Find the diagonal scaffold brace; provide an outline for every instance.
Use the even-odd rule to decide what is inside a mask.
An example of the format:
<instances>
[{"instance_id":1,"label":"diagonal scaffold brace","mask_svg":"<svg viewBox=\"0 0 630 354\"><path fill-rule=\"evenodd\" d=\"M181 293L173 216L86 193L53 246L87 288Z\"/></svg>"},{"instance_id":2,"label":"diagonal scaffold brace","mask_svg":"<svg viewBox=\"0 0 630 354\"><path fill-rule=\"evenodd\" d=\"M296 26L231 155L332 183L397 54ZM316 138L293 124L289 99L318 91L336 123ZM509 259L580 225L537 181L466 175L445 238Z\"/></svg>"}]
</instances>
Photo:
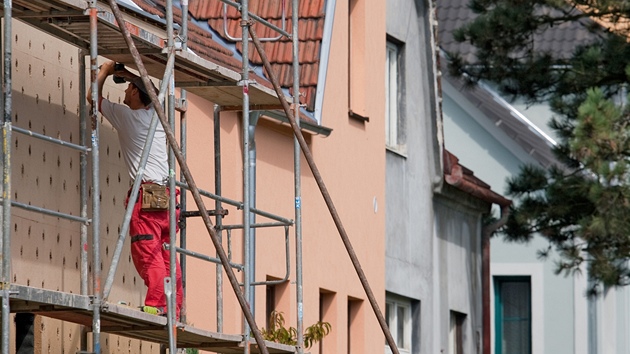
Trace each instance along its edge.
<instances>
[{"instance_id":1,"label":"diagonal scaffold brace","mask_svg":"<svg viewBox=\"0 0 630 354\"><path fill-rule=\"evenodd\" d=\"M348 254L356 271L383 332L393 354L399 354L398 349L372 291L366 276L362 268L336 209L317 166L314 161L313 156L305 140L287 101L282 99L283 95L281 87L268 59L254 28L250 25L248 27L253 43L257 50L274 88L279 98L283 108L308 164L311 170L331 215L337 228Z\"/></svg>"}]
</instances>

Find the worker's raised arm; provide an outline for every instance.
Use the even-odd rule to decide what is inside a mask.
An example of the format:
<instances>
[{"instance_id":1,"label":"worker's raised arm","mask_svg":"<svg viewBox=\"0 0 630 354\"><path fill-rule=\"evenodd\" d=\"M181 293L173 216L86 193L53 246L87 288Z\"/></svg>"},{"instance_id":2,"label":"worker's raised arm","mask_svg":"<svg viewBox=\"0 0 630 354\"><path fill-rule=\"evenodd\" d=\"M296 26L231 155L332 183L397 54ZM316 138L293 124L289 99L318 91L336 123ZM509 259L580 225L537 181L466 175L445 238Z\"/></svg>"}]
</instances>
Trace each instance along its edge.
<instances>
[{"instance_id":1,"label":"worker's raised arm","mask_svg":"<svg viewBox=\"0 0 630 354\"><path fill-rule=\"evenodd\" d=\"M115 70L115 61L109 61L103 64L102 64L98 73L97 79L98 89L98 99L102 98L103 87L104 83L108 76L114 74ZM92 88L90 84L87 94L87 100L89 104L93 105L92 98Z\"/></svg>"}]
</instances>

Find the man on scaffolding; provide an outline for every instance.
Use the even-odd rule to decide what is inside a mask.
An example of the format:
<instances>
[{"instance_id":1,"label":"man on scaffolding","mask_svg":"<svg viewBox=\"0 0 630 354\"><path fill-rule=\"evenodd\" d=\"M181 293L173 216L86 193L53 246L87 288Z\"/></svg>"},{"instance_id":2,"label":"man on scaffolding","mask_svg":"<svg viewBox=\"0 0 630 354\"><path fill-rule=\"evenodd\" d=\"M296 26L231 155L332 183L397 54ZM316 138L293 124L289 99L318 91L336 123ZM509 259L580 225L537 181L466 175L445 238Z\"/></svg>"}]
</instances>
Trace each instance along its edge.
<instances>
[{"instance_id":1,"label":"man on scaffolding","mask_svg":"<svg viewBox=\"0 0 630 354\"><path fill-rule=\"evenodd\" d=\"M166 299L164 291L164 278L170 275L170 254L161 246L170 240L169 231L168 190L166 183L168 176L168 159L165 133L162 126L158 124L150 151L138 197L134 205L129 228L131 239L131 253L134 265L148 288L142 311L163 316L166 312ZM98 109L117 131L123 157L131 179L135 180L151 121L155 113L150 97L142 79L110 60L101 66L97 77L98 87ZM105 81L111 74L129 83L125 92L124 105L114 103L103 97L103 86ZM179 320L183 297L181 270L178 262L176 268L176 315ZM87 101L93 105L91 87L87 94ZM158 92L153 83L151 89ZM179 219L179 209L175 212ZM125 205L129 202L127 197Z\"/></svg>"}]
</instances>

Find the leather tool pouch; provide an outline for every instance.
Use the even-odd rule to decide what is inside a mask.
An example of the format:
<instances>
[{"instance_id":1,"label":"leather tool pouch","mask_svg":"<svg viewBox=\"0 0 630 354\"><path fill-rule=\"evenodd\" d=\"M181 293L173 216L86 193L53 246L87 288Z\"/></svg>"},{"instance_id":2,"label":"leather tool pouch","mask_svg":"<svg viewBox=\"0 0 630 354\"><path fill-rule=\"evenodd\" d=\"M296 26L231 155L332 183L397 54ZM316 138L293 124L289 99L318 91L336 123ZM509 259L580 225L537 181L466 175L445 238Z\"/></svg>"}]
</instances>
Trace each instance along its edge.
<instances>
[{"instance_id":1,"label":"leather tool pouch","mask_svg":"<svg viewBox=\"0 0 630 354\"><path fill-rule=\"evenodd\" d=\"M155 184L141 184L142 192L142 200L141 211L161 211L168 210L169 201L166 186Z\"/></svg>"}]
</instances>

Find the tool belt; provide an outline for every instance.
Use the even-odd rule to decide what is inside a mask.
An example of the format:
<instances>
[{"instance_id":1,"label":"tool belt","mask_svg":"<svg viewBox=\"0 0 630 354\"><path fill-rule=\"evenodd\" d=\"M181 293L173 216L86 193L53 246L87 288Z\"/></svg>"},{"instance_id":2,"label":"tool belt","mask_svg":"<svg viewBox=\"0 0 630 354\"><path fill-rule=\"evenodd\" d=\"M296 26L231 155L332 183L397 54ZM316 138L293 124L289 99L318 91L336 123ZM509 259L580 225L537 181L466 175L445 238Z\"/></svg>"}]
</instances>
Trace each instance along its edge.
<instances>
[{"instance_id":1,"label":"tool belt","mask_svg":"<svg viewBox=\"0 0 630 354\"><path fill-rule=\"evenodd\" d=\"M161 211L168 210L169 198L166 186L151 183L141 184L142 192L142 200L141 211Z\"/></svg>"}]
</instances>

